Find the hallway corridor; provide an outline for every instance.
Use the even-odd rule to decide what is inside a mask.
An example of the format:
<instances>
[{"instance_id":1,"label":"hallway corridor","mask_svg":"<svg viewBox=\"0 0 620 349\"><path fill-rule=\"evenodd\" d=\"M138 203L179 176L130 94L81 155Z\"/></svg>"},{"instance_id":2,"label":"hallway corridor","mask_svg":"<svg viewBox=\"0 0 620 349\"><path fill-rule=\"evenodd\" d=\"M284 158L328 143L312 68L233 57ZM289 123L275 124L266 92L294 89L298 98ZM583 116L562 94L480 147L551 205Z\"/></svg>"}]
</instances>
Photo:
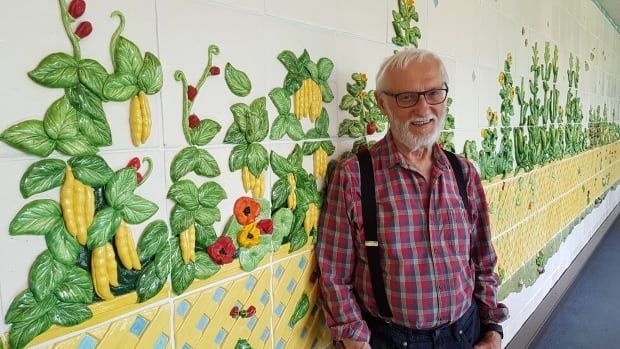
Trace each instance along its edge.
<instances>
[{"instance_id":1,"label":"hallway corridor","mask_svg":"<svg viewBox=\"0 0 620 349\"><path fill-rule=\"evenodd\" d=\"M620 341L617 336L619 331L617 323L620 306L620 298L617 294L620 290L620 217L617 217L590 258L586 263L573 284L550 317L546 325L532 342L531 348L539 349L605 349L620 348Z\"/></svg>"}]
</instances>

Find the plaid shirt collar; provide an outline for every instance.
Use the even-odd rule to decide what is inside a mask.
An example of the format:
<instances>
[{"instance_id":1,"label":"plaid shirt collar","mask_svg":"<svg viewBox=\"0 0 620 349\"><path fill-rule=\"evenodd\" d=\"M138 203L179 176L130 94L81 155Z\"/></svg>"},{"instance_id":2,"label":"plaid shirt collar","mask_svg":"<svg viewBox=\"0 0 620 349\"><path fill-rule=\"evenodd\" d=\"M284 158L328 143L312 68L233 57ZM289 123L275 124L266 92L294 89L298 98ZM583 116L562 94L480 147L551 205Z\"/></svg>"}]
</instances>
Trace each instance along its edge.
<instances>
[{"instance_id":1,"label":"plaid shirt collar","mask_svg":"<svg viewBox=\"0 0 620 349\"><path fill-rule=\"evenodd\" d=\"M397 146L391 131L388 131L386 136L383 138L384 142L379 141L377 144L376 151L379 158L381 167L390 168L397 166L401 166L410 169L403 156L398 150ZM445 154L437 143L435 143L432 148L433 168L439 169L441 172L452 169Z\"/></svg>"}]
</instances>

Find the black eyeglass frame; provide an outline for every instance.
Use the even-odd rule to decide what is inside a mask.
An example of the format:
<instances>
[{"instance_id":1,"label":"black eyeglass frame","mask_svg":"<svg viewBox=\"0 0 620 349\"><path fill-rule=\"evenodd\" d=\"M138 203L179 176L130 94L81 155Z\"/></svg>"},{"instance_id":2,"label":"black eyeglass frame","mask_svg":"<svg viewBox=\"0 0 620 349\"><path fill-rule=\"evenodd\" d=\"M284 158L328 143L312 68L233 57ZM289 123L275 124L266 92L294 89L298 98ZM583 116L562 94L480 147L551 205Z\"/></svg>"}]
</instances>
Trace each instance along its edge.
<instances>
[{"instance_id":1,"label":"black eyeglass frame","mask_svg":"<svg viewBox=\"0 0 620 349\"><path fill-rule=\"evenodd\" d=\"M445 83L445 88L436 88L424 91L417 92L415 91L407 91L399 93L394 93L383 91L382 93L388 96L394 97L396 102L399 107L404 108L410 108L415 106L419 101L422 94L429 105L437 105L443 103L447 98L449 90L448 86ZM444 97L442 101L435 103L430 103L426 95L426 94L435 91L445 91ZM399 103L399 96L403 95L406 94L413 94L417 97L414 103L408 106L404 106Z\"/></svg>"}]
</instances>

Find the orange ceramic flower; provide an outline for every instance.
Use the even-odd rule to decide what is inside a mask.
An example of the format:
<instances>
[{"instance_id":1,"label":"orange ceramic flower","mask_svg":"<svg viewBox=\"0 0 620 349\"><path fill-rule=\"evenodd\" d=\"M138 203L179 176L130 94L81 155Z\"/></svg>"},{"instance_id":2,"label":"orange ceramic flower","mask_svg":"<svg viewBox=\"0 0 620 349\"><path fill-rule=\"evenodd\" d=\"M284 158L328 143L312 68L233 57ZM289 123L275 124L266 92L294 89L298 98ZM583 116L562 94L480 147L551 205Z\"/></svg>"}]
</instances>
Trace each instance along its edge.
<instances>
[{"instance_id":1,"label":"orange ceramic flower","mask_svg":"<svg viewBox=\"0 0 620 349\"><path fill-rule=\"evenodd\" d=\"M260 242L260 231L258 227L254 224L249 224L244 226L242 230L238 232L237 240L240 246L247 248L258 245Z\"/></svg>"},{"instance_id":2,"label":"orange ceramic flower","mask_svg":"<svg viewBox=\"0 0 620 349\"><path fill-rule=\"evenodd\" d=\"M260 205L257 201L252 198L248 197L241 197L235 201L233 212L234 210L234 215L239 224L244 225L244 226L253 223L256 218L260 213Z\"/></svg>"}]
</instances>

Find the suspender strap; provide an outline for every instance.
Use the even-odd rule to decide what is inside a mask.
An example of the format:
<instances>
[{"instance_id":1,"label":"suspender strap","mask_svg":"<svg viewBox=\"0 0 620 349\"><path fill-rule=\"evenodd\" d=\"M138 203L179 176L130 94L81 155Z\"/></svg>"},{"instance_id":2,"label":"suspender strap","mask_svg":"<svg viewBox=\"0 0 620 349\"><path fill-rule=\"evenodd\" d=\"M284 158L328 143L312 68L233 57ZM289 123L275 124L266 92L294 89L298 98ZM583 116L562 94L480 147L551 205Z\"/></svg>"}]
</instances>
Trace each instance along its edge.
<instances>
[{"instance_id":1,"label":"suspender strap","mask_svg":"<svg viewBox=\"0 0 620 349\"><path fill-rule=\"evenodd\" d=\"M462 166L456 155L450 151L444 150L444 152L448 159L450 163L458 185L459 193L462 199L466 212L470 213L470 207L468 199L465 180L463 171Z\"/></svg>"},{"instance_id":2,"label":"suspender strap","mask_svg":"<svg viewBox=\"0 0 620 349\"><path fill-rule=\"evenodd\" d=\"M371 281L374 297L380 313L384 317L390 318L393 317L386 294L384 280L382 274L380 260L380 252L377 237L376 202L375 191L374 171L371 157L368 150L358 151L357 156L360 168L361 192L362 213L364 225L366 251L371 277Z\"/></svg>"}]
</instances>

